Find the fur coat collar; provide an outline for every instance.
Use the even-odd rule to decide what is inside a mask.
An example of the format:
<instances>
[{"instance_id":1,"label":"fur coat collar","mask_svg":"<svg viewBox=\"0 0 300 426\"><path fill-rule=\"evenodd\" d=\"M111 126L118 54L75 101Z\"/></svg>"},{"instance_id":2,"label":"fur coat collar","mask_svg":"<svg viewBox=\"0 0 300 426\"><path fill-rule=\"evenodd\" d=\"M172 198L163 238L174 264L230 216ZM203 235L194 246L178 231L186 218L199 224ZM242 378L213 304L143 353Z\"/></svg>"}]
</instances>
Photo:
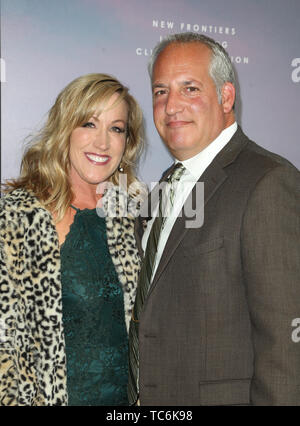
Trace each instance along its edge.
<instances>
[{"instance_id":1,"label":"fur coat collar","mask_svg":"<svg viewBox=\"0 0 300 426\"><path fill-rule=\"evenodd\" d=\"M0 202L0 405L67 405L66 368L65 346L62 317L62 304L60 270L60 252L57 233L51 215L40 203L32 193L18 189L5 196ZM121 283L123 287L126 325L128 330L131 312L134 301L140 262L134 238L134 217L119 217L106 217L108 246Z\"/></svg>"}]
</instances>

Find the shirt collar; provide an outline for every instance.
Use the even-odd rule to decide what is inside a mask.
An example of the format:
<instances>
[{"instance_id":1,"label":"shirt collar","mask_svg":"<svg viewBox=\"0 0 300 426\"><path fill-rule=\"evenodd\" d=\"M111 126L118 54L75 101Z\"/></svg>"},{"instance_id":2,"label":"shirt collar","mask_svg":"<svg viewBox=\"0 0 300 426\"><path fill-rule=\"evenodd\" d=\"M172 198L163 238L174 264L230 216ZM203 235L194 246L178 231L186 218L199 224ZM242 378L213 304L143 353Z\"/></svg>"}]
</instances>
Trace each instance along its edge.
<instances>
[{"instance_id":1,"label":"shirt collar","mask_svg":"<svg viewBox=\"0 0 300 426\"><path fill-rule=\"evenodd\" d=\"M199 153L192 157L186 160L181 162L193 177L194 179L198 180L203 172L203 168L201 168L199 173L199 163L207 166L212 162L215 157L225 146L231 139L236 131L238 127L236 122L230 126L223 130L216 139L212 142L204 149ZM181 161L175 159L175 164Z\"/></svg>"}]
</instances>

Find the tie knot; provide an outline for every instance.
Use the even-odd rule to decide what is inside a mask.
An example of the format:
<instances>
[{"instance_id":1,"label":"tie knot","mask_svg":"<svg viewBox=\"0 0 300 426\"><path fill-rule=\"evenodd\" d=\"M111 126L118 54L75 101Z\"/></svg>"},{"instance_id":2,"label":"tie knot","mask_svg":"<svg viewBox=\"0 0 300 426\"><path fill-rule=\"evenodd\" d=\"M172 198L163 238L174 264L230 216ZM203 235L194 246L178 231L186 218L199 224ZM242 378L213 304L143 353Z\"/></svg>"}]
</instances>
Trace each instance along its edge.
<instances>
[{"instance_id":1,"label":"tie knot","mask_svg":"<svg viewBox=\"0 0 300 426\"><path fill-rule=\"evenodd\" d=\"M168 182L172 184L173 183L180 180L185 170L185 168L182 163L177 163L174 167L172 171L172 172L168 178Z\"/></svg>"}]
</instances>

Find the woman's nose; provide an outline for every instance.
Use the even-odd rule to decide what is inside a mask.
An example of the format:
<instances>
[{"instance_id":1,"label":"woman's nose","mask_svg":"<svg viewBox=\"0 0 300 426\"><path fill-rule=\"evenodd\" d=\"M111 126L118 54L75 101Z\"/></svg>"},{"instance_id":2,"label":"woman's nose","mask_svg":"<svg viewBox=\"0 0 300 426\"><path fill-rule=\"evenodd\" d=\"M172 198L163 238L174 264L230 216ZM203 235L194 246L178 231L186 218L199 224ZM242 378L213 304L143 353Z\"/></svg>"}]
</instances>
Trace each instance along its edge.
<instances>
[{"instance_id":1,"label":"woman's nose","mask_svg":"<svg viewBox=\"0 0 300 426\"><path fill-rule=\"evenodd\" d=\"M106 150L109 149L110 145L110 142L108 133L100 130L96 132L95 135L93 142L95 147L102 150Z\"/></svg>"}]
</instances>

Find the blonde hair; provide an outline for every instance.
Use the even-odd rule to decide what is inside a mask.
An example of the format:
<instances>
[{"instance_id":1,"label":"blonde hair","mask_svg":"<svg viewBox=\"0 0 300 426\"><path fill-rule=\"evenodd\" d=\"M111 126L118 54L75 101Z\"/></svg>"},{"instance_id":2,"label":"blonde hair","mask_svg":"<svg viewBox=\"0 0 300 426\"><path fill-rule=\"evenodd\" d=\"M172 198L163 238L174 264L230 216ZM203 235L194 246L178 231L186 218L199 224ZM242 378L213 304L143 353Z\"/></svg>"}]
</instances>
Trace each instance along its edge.
<instances>
[{"instance_id":1,"label":"blonde hair","mask_svg":"<svg viewBox=\"0 0 300 426\"><path fill-rule=\"evenodd\" d=\"M56 213L57 221L62 219L73 199L73 195L69 181L70 162L69 157L69 142L72 131L77 127L81 126L93 116L101 114L113 94L118 93L119 95L117 102L126 101L128 105L128 118L125 151L122 160L123 173L127 175L127 186L136 181L135 172L135 166L143 147L143 122L142 111L133 97L128 93L128 89L112 76L104 74L90 74L77 78L64 88L57 98L49 113L46 123L37 136L31 140L22 159L20 177L5 184L5 192L9 192L14 189L21 188L32 191L44 207ZM119 173L117 169L109 179L114 185L119 185Z\"/></svg>"}]
</instances>

